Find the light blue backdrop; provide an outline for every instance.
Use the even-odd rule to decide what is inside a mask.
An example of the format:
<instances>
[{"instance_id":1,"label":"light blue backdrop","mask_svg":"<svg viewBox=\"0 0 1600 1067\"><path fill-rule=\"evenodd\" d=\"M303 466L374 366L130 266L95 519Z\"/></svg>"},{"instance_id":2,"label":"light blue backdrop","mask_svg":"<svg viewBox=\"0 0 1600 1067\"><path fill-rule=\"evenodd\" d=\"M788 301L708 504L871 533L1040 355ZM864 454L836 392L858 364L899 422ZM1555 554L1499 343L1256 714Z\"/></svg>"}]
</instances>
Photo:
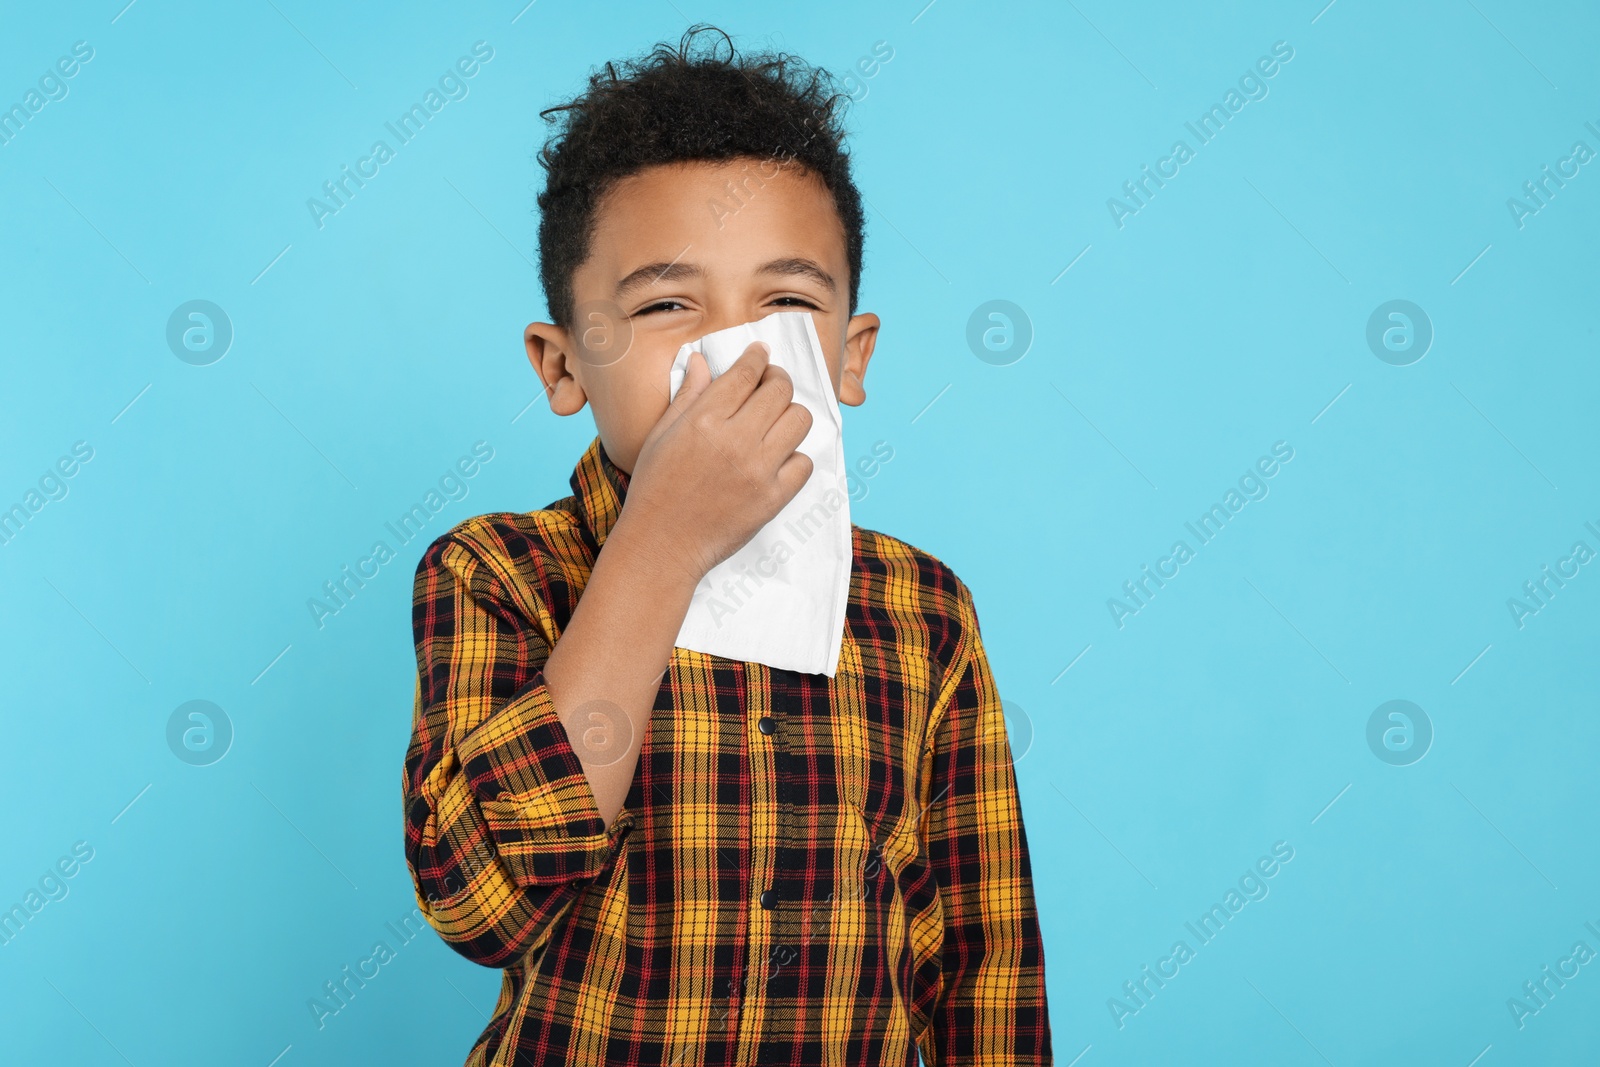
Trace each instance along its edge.
<instances>
[{"instance_id":1,"label":"light blue backdrop","mask_svg":"<svg viewBox=\"0 0 1600 1067\"><path fill-rule=\"evenodd\" d=\"M1034 865L1058 1063L1541 1064L1591 1063L1600 1041L1596 658L1600 485L1596 472L1595 257L1600 190L1596 11L1576 0L1526 7L1504 0L1188 4L636 3L606 11L564 0L396 7L112 1L11 7L0 40L0 106L19 105L0 148L1 508L19 504L1 546L7 823L0 902L27 912L0 951L0 1025L8 1063L203 1064L459 1063L492 1007L499 980L426 934L403 944L393 930L414 908L401 851L400 782L415 680L408 617L411 571L426 542L471 513L540 507L562 495L593 422L552 416L520 351L520 327L545 313L534 267L537 111L578 89L589 67L712 20L746 43L783 45L839 72L889 50L851 82L858 177L871 209L862 305L885 320L864 408L846 410L847 450L894 449L853 503L852 518L937 554L971 585L1009 718ZM479 41L493 55L320 227L307 205ZM478 443L493 452L408 545L385 531ZM381 539L398 554L320 626L306 604ZM382 939L395 956L321 1027L308 1003ZM1208 942L1189 929L1216 903L1228 919ZM196 299L222 309L208 320L168 319ZM188 714L195 700L213 704L211 743ZM1240 880L1278 845L1271 878ZM1216 503L1218 534L1189 530ZM1208 141L1189 128L1218 103Z\"/></svg>"}]
</instances>

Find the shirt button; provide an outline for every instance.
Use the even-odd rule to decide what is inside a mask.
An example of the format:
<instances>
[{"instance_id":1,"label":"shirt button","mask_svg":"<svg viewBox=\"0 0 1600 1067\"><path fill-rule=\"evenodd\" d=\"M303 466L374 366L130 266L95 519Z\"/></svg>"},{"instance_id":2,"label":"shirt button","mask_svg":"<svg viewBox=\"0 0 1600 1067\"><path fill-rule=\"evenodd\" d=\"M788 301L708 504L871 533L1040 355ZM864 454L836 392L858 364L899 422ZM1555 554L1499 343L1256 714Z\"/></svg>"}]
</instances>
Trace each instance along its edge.
<instances>
[{"instance_id":1,"label":"shirt button","mask_svg":"<svg viewBox=\"0 0 1600 1067\"><path fill-rule=\"evenodd\" d=\"M759 900L762 909L772 910L778 902L778 896L775 891L770 889L761 893Z\"/></svg>"},{"instance_id":2,"label":"shirt button","mask_svg":"<svg viewBox=\"0 0 1600 1067\"><path fill-rule=\"evenodd\" d=\"M758 720L758 728L762 734L770 736L776 732L776 721L769 716L764 716Z\"/></svg>"}]
</instances>

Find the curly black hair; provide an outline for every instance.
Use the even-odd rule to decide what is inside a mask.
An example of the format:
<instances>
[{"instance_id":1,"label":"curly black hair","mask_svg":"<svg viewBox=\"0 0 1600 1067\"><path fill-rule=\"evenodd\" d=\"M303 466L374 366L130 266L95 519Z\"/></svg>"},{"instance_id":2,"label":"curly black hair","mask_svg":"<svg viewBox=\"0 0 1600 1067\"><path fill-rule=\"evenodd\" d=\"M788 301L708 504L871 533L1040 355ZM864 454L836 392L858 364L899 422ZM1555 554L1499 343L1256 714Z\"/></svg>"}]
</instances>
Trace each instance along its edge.
<instances>
[{"instance_id":1,"label":"curly black hair","mask_svg":"<svg viewBox=\"0 0 1600 1067\"><path fill-rule=\"evenodd\" d=\"M738 55L728 34L709 25L691 25L676 47L663 42L641 58L607 64L590 75L586 91L570 102L543 110L540 116L555 128L537 157L547 173L546 187L538 197L540 274L553 322L569 328L574 311L572 275L588 256L598 203L616 181L653 165L745 157L798 163L819 176L831 193L844 230L850 275L850 313L855 314L862 260L864 215L844 144L843 111L849 96L835 89L832 75L786 52ZM707 51L695 47L706 34L718 38Z\"/></svg>"}]
</instances>

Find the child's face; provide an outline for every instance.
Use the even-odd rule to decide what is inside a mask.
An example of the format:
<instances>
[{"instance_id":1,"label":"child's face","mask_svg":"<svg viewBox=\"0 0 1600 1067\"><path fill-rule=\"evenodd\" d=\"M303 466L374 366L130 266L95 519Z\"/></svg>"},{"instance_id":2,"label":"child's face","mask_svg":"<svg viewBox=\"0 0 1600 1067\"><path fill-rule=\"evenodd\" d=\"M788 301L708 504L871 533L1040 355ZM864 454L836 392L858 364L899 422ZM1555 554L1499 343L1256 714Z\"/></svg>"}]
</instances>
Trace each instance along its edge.
<instances>
[{"instance_id":1,"label":"child's face","mask_svg":"<svg viewBox=\"0 0 1600 1067\"><path fill-rule=\"evenodd\" d=\"M667 409L670 367L680 346L704 335L782 310L807 310L813 315L837 401L854 407L866 399L862 382L880 324L876 315L849 315L849 274L844 231L830 194L819 177L793 164L740 159L654 166L619 181L600 202L588 258L573 275L574 319L570 331L547 323L531 323L524 335L528 353L558 415L572 415L590 402L605 452L620 469L631 473L645 437Z\"/></svg>"}]
</instances>

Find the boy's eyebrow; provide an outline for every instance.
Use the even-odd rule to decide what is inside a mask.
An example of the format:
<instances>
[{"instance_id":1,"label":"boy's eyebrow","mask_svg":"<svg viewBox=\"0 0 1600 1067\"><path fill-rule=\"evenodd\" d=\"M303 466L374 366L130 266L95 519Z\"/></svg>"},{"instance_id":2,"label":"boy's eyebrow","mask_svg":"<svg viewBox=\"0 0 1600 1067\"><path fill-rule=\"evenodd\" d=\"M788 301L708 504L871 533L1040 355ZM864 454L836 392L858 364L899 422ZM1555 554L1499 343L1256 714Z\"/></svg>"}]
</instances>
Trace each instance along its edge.
<instances>
[{"instance_id":1,"label":"boy's eyebrow","mask_svg":"<svg viewBox=\"0 0 1600 1067\"><path fill-rule=\"evenodd\" d=\"M661 281L671 281L703 275L703 270L697 263L659 262L641 266L624 277L617 283L614 292L615 298L620 299L633 290ZM756 273L801 276L809 278L825 288L830 293L836 293L837 287L834 278L813 260L800 257L788 257L769 261L758 268Z\"/></svg>"},{"instance_id":2,"label":"boy's eyebrow","mask_svg":"<svg viewBox=\"0 0 1600 1067\"><path fill-rule=\"evenodd\" d=\"M771 261L758 268L757 273L787 275L795 275L807 277L821 285L831 293L836 293L836 284L832 276L815 262L805 258L791 257Z\"/></svg>"},{"instance_id":3,"label":"boy's eyebrow","mask_svg":"<svg viewBox=\"0 0 1600 1067\"><path fill-rule=\"evenodd\" d=\"M692 263L687 264L675 262L660 262L645 265L631 272L618 282L614 291L615 297L619 299L634 289L659 281L699 276L703 273L702 268Z\"/></svg>"}]
</instances>

